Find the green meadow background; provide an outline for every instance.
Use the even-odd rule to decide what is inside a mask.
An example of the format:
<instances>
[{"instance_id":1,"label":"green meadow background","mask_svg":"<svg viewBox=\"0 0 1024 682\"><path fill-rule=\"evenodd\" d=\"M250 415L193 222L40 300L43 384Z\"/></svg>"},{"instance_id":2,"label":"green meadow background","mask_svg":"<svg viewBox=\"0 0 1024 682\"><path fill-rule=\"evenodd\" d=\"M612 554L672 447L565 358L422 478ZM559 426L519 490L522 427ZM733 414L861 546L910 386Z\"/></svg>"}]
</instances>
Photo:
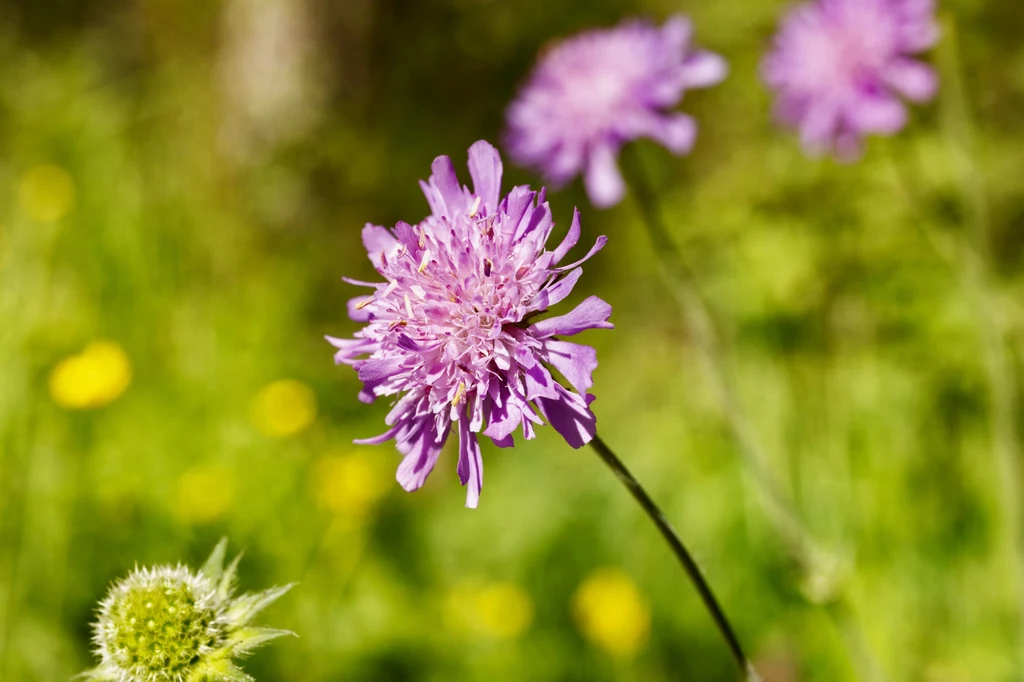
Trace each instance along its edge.
<instances>
[{"instance_id":1,"label":"green meadow background","mask_svg":"<svg viewBox=\"0 0 1024 682\"><path fill-rule=\"evenodd\" d=\"M727 56L733 70L724 85L688 94L682 106L701 121L695 153L681 160L646 142L626 150L647 172L716 323L721 372L710 371L659 269L633 197L607 212L591 207L578 183L549 195L562 231L579 205L586 242L609 236L565 308L594 293L611 302L616 329L584 335L600 352L594 392L600 432L646 485L695 553L766 682L1000 682L1024 679L1019 537L1024 309L1024 9L1015 2L941 2L944 42L929 58L942 71L943 91L896 140L872 140L857 164L806 159L793 136L775 125L756 68L786 4L772 0L623 1L517 0L24 0L0 4L0 681L54 682L91 666L90 621L109 584L138 564L201 562L222 535L240 552L243 591L299 581L260 621L298 633L257 652L245 668L261 682L515 680L732 682L737 676L729 653L660 536L591 450L571 450L550 428L510 451L484 446L485 486L479 510L466 510L450 448L422 491L406 495L392 479L399 458L392 445L357 447L351 440L381 433L387 404L361 405L354 371L334 365L324 334L351 335L344 303L358 292L339 278L373 278L359 238L362 224L420 220L428 211L417 185L436 155L449 153L464 174L465 150L480 137L500 143L503 110L547 41L626 16L690 13L701 45ZM764 478L775 480L802 527L803 561L771 515ZM738 424L763 453L768 474L754 474L735 435ZM506 161L506 187L540 180ZM715 386L724 372L738 399L725 410Z\"/></svg>"}]
</instances>

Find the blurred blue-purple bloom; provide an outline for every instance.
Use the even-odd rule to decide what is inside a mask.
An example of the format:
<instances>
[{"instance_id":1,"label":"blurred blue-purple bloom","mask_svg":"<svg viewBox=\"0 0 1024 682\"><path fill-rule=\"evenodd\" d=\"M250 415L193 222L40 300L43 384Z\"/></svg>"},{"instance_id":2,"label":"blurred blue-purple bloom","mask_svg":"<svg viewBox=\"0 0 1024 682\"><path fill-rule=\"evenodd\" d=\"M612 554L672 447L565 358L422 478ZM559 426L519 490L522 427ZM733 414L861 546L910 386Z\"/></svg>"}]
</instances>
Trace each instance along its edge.
<instances>
[{"instance_id":1,"label":"blurred blue-purple bloom","mask_svg":"<svg viewBox=\"0 0 1024 682\"><path fill-rule=\"evenodd\" d=\"M469 171L475 185L472 190L460 184L448 156L436 158L429 181L421 184L432 213L415 226L400 221L393 229L367 224L362 234L370 260L385 283L348 282L373 289L348 303L351 318L367 325L351 339L327 338L338 350L334 360L356 368L364 386L359 398L367 403L383 396L399 396L385 420L390 430L378 437L356 442L378 444L394 438L404 457L396 476L405 490L418 490L429 476L451 431L457 429L459 441L458 475L467 489L467 507L477 507L483 476L478 433L491 438L500 448L513 446L513 433L521 427L525 439L533 438L542 416L576 449L593 439L597 420L590 409L592 374L597 365L595 349L560 339L590 328L610 328L611 306L592 295L566 315L536 319L568 296L583 273L580 265L602 248L607 240L601 236L582 260L561 265L581 236L578 211L563 242L551 252L545 247L554 225L545 194L519 185L502 198L500 190L503 168L497 149L482 140L469 149ZM560 373L571 391L553 376L550 367Z\"/></svg>"},{"instance_id":2,"label":"blurred blue-purple bloom","mask_svg":"<svg viewBox=\"0 0 1024 682\"><path fill-rule=\"evenodd\" d=\"M933 46L939 37L932 0L819 0L793 8L783 21L772 50L763 63L763 79L777 94L775 110L778 118L786 124L798 128L805 151L814 155L831 152L846 160L859 156L863 137L868 134L892 135L905 127L908 112L900 96L914 102L926 102L934 96L938 83L932 68L910 57Z\"/></svg>"},{"instance_id":3,"label":"blurred blue-purple bloom","mask_svg":"<svg viewBox=\"0 0 1024 682\"><path fill-rule=\"evenodd\" d=\"M507 112L507 147L516 163L538 169L550 183L559 187L582 172L589 197L596 206L607 207L620 202L626 190L616 160L622 144L641 137L652 138L676 154L688 153L696 140L697 126L692 117L674 111L687 89L709 86L720 82L728 72L726 64L720 56L693 48L690 20L677 14L660 27L644 21L632 20L613 28L587 31L554 45L542 55L534 71Z\"/></svg>"}]
</instances>

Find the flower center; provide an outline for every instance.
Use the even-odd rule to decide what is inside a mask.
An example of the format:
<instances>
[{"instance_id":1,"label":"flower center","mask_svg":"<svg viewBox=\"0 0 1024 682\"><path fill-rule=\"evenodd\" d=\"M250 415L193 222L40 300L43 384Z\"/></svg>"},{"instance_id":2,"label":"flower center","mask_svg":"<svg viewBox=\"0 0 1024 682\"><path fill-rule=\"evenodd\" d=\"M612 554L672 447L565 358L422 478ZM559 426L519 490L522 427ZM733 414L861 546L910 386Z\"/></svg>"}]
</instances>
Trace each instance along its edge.
<instances>
[{"instance_id":1,"label":"flower center","mask_svg":"<svg viewBox=\"0 0 1024 682\"><path fill-rule=\"evenodd\" d=\"M449 365L446 378L453 386L484 374L493 362L507 369L510 355L507 325L518 323L525 317L529 304L544 282L544 273L534 266L542 252L522 243L510 247L500 231L505 228L496 216L480 218L471 214L455 217L462 224L453 226L446 220L418 227L422 232L422 251L405 253L397 264L405 273L395 272L399 284L387 295L389 315L386 322L400 346L402 334L421 347L437 349L439 360Z\"/></svg>"},{"instance_id":2,"label":"flower center","mask_svg":"<svg viewBox=\"0 0 1024 682\"><path fill-rule=\"evenodd\" d=\"M186 670L212 642L211 627L217 614L195 592L193 586L186 580L165 576L143 584L132 585L125 591L115 596L100 624L99 643L117 667L133 675L131 679L178 680Z\"/></svg>"}]
</instances>

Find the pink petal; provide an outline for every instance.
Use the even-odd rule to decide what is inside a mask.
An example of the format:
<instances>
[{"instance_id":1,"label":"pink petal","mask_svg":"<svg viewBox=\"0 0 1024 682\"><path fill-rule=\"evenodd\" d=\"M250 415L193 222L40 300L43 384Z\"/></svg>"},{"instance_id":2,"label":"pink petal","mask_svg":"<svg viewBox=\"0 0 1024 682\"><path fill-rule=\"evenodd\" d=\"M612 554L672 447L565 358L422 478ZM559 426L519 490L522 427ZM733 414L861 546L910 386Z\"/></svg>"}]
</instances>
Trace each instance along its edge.
<instances>
[{"instance_id":1,"label":"pink petal","mask_svg":"<svg viewBox=\"0 0 1024 682\"><path fill-rule=\"evenodd\" d=\"M596 350L592 347L574 343L552 339L547 339L544 343L544 348L547 353L545 360L561 373L569 382L573 389L582 394L593 386L592 372L598 367Z\"/></svg>"},{"instance_id":2,"label":"pink petal","mask_svg":"<svg viewBox=\"0 0 1024 682\"><path fill-rule=\"evenodd\" d=\"M546 399L540 399L536 401L539 408L552 427L556 429L571 447L578 448L590 442L596 433L596 418L590 410L588 401L578 395L559 387L560 398L556 400Z\"/></svg>"},{"instance_id":3,"label":"pink petal","mask_svg":"<svg viewBox=\"0 0 1024 682\"><path fill-rule=\"evenodd\" d=\"M601 299L595 296L591 296L582 302L572 311L568 314L539 321L527 328L535 338L543 339L556 335L571 336L585 330L595 328L610 329L615 327L608 320L612 311L611 306Z\"/></svg>"},{"instance_id":4,"label":"pink petal","mask_svg":"<svg viewBox=\"0 0 1024 682\"><path fill-rule=\"evenodd\" d=\"M389 252L398 242L387 228L371 224L367 224L363 229L362 234L362 240L372 264L376 267L380 267L381 263L381 254Z\"/></svg>"},{"instance_id":5,"label":"pink petal","mask_svg":"<svg viewBox=\"0 0 1024 682\"><path fill-rule=\"evenodd\" d=\"M724 80L728 73L728 65L724 58L715 53L704 51L698 51L687 57L684 63L684 82L687 87L691 88L708 87L719 83Z\"/></svg>"},{"instance_id":6,"label":"pink petal","mask_svg":"<svg viewBox=\"0 0 1024 682\"><path fill-rule=\"evenodd\" d=\"M591 150L585 172L584 182L588 195L596 207L603 208L608 208L620 202L625 193L625 184L617 165L615 152L609 145L601 145Z\"/></svg>"},{"instance_id":7,"label":"pink petal","mask_svg":"<svg viewBox=\"0 0 1024 682\"><path fill-rule=\"evenodd\" d=\"M925 64L911 60L907 59L897 61L891 64L886 74L887 83L913 102L925 102L931 100L936 94L938 87L938 78L933 69Z\"/></svg>"},{"instance_id":8,"label":"pink petal","mask_svg":"<svg viewBox=\"0 0 1024 682\"><path fill-rule=\"evenodd\" d=\"M467 488L466 508L477 508L482 487L482 470L483 466L479 442L476 434L469 430L468 421L464 418L459 420L459 445L460 453L457 468L461 483Z\"/></svg>"},{"instance_id":9,"label":"pink petal","mask_svg":"<svg viewBox=\"0 0 1024 682\"><path fill-rule=\"evenodd\" d=\"M474 193L481 198L482 203L488 210L488 214L493 214L498 206L503 168L499 153L492 145L485 141L481 140L472 145L469 151L469 171L474 184Z\"/></svg>"}]
</instances>

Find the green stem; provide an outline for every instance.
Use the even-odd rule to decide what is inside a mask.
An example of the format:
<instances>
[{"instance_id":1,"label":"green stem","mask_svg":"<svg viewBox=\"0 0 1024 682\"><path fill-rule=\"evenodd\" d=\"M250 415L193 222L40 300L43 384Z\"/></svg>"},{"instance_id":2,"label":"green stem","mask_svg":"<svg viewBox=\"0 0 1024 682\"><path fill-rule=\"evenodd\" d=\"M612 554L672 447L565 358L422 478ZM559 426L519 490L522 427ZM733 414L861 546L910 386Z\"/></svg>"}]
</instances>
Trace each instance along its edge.
<instances>
[{"instance_id":1,"label":"green stem","mask_svg":"<svg viewBox=\"0 0 1024 682\"><path fill-rule=\"evenodd\" d=\"M711 588L703 576L698 565L664 515L637 480L602 439L596 435L590 444L605 463L629 491L656 526L680 562L730 649L733 656L748 682L759 682L760 678L744 653L738 638L716 598Z\"/></svg>"},{"instance_id":2,"label":"green stem","mask_svg":"<svg viewBox=\"0 0 1024 682\"><path fill-rule=\"evenodd\" d=\"M698 349L705 372L712 384L746 467L757 483L773 522L782 535L794 557L807 569L809 560L817 554L813 542L767 463L768 459L740 405L739 398L728 373L711 315L685 259L667 230L659 210L656 196L638 159L624 155L630 187L641 212L664 278L684 317L690 337Z\"/></svg>"},{"instance_id":3,"label":"green stem","mask_svg":"<svg viewBox=\"0 0 1024 682\"><path fill-rule=\"evenodd\" d=\"M712 317L684 257L667 230L658 206L658 201L639 159L625 153L622 159L626 168L626 176L649 235L664 279L681 310L690 336L700 352L703 367L717 395L745 466L763 497L769 518L786 543L791 555L806 577L820 571L822 553L768 464L768 457L743 409L720 347ZM886 676L867 647L859 625L843 594L835 593L819 603L832 618L835 625L844 635L847 651L861 678L878 682L884 681Z\"/></svg>"}]
</instances>

